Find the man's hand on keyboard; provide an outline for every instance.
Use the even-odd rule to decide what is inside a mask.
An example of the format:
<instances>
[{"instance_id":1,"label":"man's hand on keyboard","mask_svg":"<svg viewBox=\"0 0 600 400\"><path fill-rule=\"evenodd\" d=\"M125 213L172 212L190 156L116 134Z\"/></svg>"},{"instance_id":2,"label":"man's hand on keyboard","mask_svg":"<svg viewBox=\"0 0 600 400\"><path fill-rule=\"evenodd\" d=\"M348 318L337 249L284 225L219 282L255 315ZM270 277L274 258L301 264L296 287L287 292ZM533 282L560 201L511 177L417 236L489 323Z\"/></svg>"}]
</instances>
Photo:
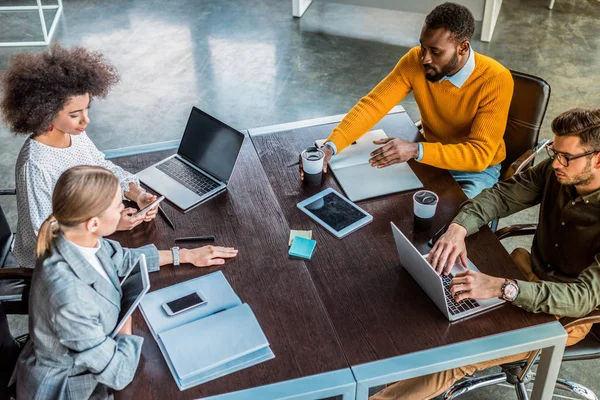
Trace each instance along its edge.
<instances>
[{"instance_id":1,"label":"man's hand on keyboard","mask_svg":"<svg viewBox=\"0 0 600 400\"><path fill-rule=\"evenodd\" d=\"M450 291L457 302L469 298L479 300L483 300L502 296L502 287L505 281L505 279L492 276L470 270L457 274L452 281L450 287Z\"/></svg>"},{"instance_id":2,"label":"man's hand on keyboard","mask_svg":"<svg viewBox=\"0 0 600 400\"><path fill-rule=\"evenodd\" d=\"M455 264L460 260L465 268L467 267L467 252L465 243L465 239L467 232L465 228L457 224L450 224L446 233L439 238L433 247L428 257L428 261L438 274L448 275Z\"/></svg>"}]
</instances>

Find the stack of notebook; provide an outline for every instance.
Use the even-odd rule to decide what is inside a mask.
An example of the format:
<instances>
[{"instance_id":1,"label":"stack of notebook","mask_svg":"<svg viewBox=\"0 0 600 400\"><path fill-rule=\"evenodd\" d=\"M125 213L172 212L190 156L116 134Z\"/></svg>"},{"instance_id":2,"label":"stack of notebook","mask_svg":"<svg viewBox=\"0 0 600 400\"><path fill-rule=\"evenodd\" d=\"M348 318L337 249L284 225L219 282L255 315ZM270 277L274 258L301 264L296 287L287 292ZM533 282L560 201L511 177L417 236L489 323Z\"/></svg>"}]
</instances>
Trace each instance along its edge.
<instances>
[{"instance_id":1,"label":"stack of notebook","mask_svg":"<svg viewBox=\"0 0 600 400\"><path fill-rule=\"evenodd\" d=\"M183 390L273 358L269 343L251 309L247 304L242 304L221 271L149 293L143 299L140 306L141 311L155 339L180 390ZM162 303L169 302L190 293L199 291L208 303L169 317L162 307Z\"/></svg>"}]
</instances>

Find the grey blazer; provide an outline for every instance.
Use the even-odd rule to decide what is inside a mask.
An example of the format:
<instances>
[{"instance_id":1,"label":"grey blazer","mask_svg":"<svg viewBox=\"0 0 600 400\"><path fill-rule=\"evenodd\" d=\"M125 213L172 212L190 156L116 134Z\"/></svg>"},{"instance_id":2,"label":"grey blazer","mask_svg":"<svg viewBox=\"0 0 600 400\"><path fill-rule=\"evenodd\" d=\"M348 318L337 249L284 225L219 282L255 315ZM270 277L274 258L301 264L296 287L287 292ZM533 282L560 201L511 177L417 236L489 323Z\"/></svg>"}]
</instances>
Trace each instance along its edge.
<instances>
[{"instance_id":1,"label":"grey blazer","mask_svg":"<svg viewBox=\"0 0 600 400\"><path fill-rule=\"evenodd\" d=\"M108 397L108 387L119 391L132 381L139 361L143 338L131 335L120 335L114 340L109 337L117 323L122 293L117 275L122 277L129 269L139 254L145 254L149 271L159 270L158 252L153 244L137 249L124 249L115 241L100 239L101 247L97 255L111 282L102 277L63 236L59 235L54 242L51 255L43 260L38 260L32 279L29 309L29 330L31 339L21 353L13 375L17 385L17 396L18 400L37 399L102 399Z\"/></svg>"}]
</instances>

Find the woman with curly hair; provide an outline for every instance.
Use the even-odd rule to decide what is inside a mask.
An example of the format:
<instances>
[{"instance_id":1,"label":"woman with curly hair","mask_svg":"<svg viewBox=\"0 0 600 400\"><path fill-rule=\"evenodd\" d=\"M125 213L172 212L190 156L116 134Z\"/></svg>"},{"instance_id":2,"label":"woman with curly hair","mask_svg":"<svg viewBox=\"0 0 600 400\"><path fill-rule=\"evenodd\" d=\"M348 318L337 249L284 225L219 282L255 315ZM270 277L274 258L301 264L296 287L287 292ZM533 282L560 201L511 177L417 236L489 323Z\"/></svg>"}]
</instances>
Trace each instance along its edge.
<instances>
[{"instance_id":1,"label":"woman with curly hair","mask_svg":"<svg viewBox=\"0 0 600 400\"><path fill-rule=\"evenodd\" d=\"M14 253L21 266L34 268L35 264L34 247L41 224L52 212L51 198L54 187L61 174L69 168L80 165L102 166L115 174L119 181L124 197L137 203L140 209L156 198L140 187L137 177L108 161L88 137L85 131L90 122L88 112L92 98L106 96L109 90L119 79L118 73L113 66L106 62L103 56L80 47L67 49L55 44L42 54L21 54L14 57L3 78L4 96L0 105L5 121L15 134L29 135L18 156L16 167L16 180L18 215L18 225ZM122 211L117 230L130 230L142 222L152 220L156 215L157 209L151 210L145 215L134 217L135 208L127 208Z\"/></svg>"}]
</instances>

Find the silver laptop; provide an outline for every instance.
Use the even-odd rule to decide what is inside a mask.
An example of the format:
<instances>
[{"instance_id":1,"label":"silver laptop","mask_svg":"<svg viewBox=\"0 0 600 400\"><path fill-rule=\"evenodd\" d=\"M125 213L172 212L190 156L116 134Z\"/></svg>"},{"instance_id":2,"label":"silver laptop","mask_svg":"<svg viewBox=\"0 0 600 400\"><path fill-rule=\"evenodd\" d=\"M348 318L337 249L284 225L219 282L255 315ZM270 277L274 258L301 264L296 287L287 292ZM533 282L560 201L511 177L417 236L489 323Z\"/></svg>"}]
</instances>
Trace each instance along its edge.
<instances>
[{"instance_id":1,"label":"silver laptop","mask_svg":"<svg viewBox=\"0 0 600 400\"><path fill-rule=\"evenodd\" d=\"M485 300L480 300L466 299L459 302L455 301L449 290L452 277L457 274L466 270L459 264L454 265L449 276L440 276L429 263L426 259L426 255L421 255L419 252L395 225L392 221L391 223L392 229L396 245L400 258L401 263L414 279L441 311L445 315L448 320L453 321L473 315L497 306L503 304L505 301L497 298ZM468 259L468 269L479 271L472 262Z\"/></svg>"},{"instance_id":2,"label":"silver laptop","mask_svg":"<svg viewBox=\"0 0 600 400\"><path fill-rule=\"evenodd\" d=\"M143 298L150 288L150 284L146 261L144 254L141 254L121 283L122 294L121 301L121 308L118 319L118 323L111 334L111 338L115 338L119 331L133 313Z\"/></svg>"},{"instance_id":3,"label":"silver laptop","mask_svg":"<svg viewBox=\"0 0 600 400\"><path fill-rule=\"evenodd\" d=\"M137 174L140 180L149 187L162 195L185 212L226 190L227 185L232 173L244 139L244 134L234 129L197 108L193 107L180 144L177 154L159 162Z\"/></svg>"}]
</instances>

